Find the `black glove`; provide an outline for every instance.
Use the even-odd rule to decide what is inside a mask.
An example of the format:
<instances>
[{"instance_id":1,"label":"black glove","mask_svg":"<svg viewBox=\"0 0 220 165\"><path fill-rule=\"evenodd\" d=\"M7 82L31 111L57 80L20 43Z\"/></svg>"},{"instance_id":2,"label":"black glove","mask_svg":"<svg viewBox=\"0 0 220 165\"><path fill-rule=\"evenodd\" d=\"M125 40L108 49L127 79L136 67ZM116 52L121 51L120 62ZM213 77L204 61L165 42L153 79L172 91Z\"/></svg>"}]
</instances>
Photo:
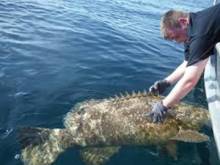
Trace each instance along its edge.
<instances>
[{"instance_id":1,"label":"black glove","mask_svg":"<svg viewBox=\"0 0 220 165\"><path fill-rule=\"evenodd\" d=\"M153 105L152 110L150 113L146 114L146 116L149 116L152 120L154 123L161 122L165 119L168 108L164 106L163 105L161 101L159 102L157 102Z\"/></svg>"},{"instance_id":2,"label":"black glove","mask_svg":"<svg viewBox=\"0 0 220 165\"><path fill-rule=\"evenodd\" d=\"M155 95L162 94L166 89L167 88L172 85L166 80L158 80L160 81L157 81L149 88L149 92Z\"/></svg>"}]
</instances>

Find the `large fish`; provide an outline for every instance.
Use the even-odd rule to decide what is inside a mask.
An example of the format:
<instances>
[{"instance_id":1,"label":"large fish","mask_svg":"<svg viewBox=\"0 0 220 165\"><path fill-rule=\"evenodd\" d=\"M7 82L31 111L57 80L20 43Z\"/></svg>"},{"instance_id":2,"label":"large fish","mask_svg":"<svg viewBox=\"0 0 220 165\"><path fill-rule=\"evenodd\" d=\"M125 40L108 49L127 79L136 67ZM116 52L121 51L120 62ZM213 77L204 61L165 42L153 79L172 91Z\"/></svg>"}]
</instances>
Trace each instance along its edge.
<instances>
[{"instance_id":1,"label":"large fish","mask_svg":"<svg viewBox=\"0 0 220 165\"><path fill-rule=\"evenodd\" d=\"M64 124L65 128L60 129L60 128L51 129L45 128L36 128L28 127L19 129L18 138L22 148L21 154L21 158L25 165L49 165L55 161L59 154L63 152L70 147L75 147L79 148L82 157L86 164L95 165L99 165L103 164L114 154L118 152L121 146L144 146L153 145L170 146L166 149L175 157L175 141L191 142L196 143L208 141L209 137L207 135L198 132L209 120L209 116L208 111L202 108L184 103L181 103L169 110L166 119L161 123L152 123L151 119L147 118L145 114L151 111L151 107L154 102L161 100L161 97L151 95L146 92L140 92L138 93L128 94L117 97L107 99L95 100L90 100L79 103L74 106L72 110L68 112L64 120Z\"/></svg>"}]
</instances>

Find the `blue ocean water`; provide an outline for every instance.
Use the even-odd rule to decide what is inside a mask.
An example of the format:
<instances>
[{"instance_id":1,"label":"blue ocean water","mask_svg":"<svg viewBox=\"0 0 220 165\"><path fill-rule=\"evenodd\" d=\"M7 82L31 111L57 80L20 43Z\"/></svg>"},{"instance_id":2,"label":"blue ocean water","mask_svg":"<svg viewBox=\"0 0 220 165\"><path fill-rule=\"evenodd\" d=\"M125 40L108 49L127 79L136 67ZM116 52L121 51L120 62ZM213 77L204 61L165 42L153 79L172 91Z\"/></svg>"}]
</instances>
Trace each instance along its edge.
<instances>
[{"instance_id":1,"label":"blue ocean water","mask_svg":"<svg viewBox=\"0 0 220 165\"><path fill-rule=\"evenodd\" d=\"M166 76L183 60L183 46L163 40L160 36L159 25L160 16L170 8L175 8L190 11L197 11L212 5L212 0L190 0L186 1L174 0L113 0L109 1L101 0L0 0L0 113L0 165L22 165L21 161L18 159L20 150L15 138L15 131L18 126L33 126L54 128L63 126L63 117L75 103L92 98L105 98L124 91L140 90L147 89L153 82ZM160 157L147 148L125 148L106 164L124 164L131 165L135 164L164 165L199 165L201 157L210 159L212 165L218 165L215 146L213 140L209 143L199 147L194 144L180 144L178 151L179 160L175 161L166 156ZM79 165L83 164L76 150L70 149L59 157L54 165L65 165L72 164ZM196 89L187 96L185 100L206 106L202 80ZM212 133L208 130L208 134L212 137Z\"/></svg>"}]
</instances>

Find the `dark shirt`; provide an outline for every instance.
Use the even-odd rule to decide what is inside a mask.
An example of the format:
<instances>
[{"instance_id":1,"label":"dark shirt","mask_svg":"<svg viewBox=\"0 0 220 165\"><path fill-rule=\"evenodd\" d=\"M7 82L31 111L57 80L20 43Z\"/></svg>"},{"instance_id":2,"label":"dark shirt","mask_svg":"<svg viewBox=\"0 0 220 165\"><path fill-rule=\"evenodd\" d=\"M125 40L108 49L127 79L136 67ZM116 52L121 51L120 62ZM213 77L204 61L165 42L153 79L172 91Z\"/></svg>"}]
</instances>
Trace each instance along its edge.
<instances>
[{"instance_id":1,"label":"dark shirt","mask_svg":"<svg viewBox=\"0 0 220 165\"><path fill-rule=\"evenodd\" d=\"M214 6L198 12L194 13L190 13L190 22L188 28L187 27L188 38L187 43L186 41L184 45L185 49L184 54L185 52L185 59L188 63L187 66L193 65L194 64L209 57L213 53L214 49L216 43L220 41L220 4Z\"/></svg>"}]
</instances>

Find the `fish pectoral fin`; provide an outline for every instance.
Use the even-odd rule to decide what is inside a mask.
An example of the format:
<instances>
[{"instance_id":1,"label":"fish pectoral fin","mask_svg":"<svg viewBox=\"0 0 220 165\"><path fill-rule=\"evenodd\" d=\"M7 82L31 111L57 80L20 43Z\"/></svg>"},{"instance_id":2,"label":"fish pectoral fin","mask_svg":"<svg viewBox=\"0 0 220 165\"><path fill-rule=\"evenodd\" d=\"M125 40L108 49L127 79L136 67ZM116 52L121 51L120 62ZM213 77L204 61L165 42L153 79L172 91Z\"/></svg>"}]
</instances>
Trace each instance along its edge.
<instances>
[{"instance_id":1,"label":"fish pectoral fin","mask_svg":"<svg viewBox=\"0 0 220 165\"><path fill-rule=\"evenodd\" d=\"M176 141L170 141L164 146L166 147L164 147L167 153L175 160L177 160L177 146Z\"/></svg>"},{"instance_id":2,"label":"fish pectoral fin","mask_svg":"<svg viewBox=\"0 0 220 165\"><path fill-rule=\"evenodd\" d=\"M81 155L83 161L88 165L102 165L109 160L111 156L112 156L119 151L120 147L94 147L92 148L85 148L80 151L80 155Z\"/></svg>"},{"instance_id":3,"label":"fish pectoral fin","mask_svg":"<svg viewBox=\"0 0 220 165\"><path fill-rule=\"evenodd\" d=\"M177 135L171 138L170 140L182 141L184 142L195 143L199 143L207 141L209 141L209 137L206 135L202 133L197 132L199 131L189 130L180 130Z\"/></svg>"}]
</instances>

